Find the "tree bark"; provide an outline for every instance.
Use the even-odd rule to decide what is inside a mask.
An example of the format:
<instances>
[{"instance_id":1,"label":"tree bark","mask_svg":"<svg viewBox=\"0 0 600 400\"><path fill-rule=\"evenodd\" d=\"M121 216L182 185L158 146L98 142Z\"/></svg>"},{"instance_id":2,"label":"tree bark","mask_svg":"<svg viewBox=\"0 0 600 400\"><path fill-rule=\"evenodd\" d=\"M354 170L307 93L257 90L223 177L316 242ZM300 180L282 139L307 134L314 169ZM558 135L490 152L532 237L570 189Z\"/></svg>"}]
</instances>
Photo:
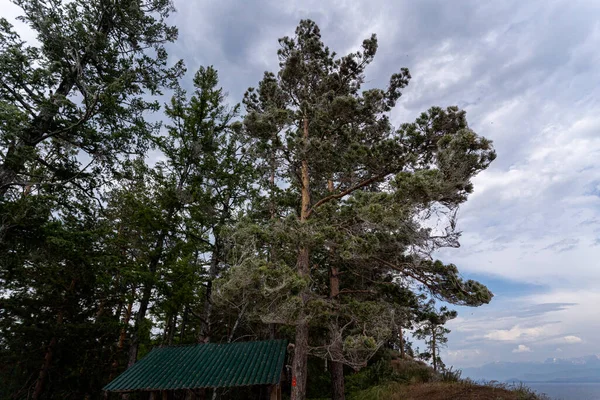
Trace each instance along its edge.
<instances>
[{"instance_id":1,"label":"tree bark","mask_svg":"<svg viewBox=\"0 0 600 400\"><path fill-rule=\"evenodd\" d=\"M405 357L405 352L404 339L403 334L402 325L399 325L399 329L398 334L399 332L400 355L401 359L404 359Z\"/></svg>"},{"instance_id":2,"label":"tree bark","mask_svg":"<svg viewBox=\"0 0 600 400\"><path fill-rule=\"evenodd\" d=\"M275 203L275 196L274 198L275 189L276 160L275 137L271 139L271 155L270 188L271 192L270 211L270 217L271 221L275 219L276 212ZM269 339L274 340L276 336L276 325L273 323L269 323ZM274 264L276 256L274 246L271 245L269 253L270 257L270 262Z\"/></svg>"},{"instance_id":3,"label":"tree bark","mask_svg":"<svg viewBox=\"0 0 600 400\"><path fill-rule=\"evenodd\" d=\"M291 400L305 400L306 396L307 370L308 338L308 324L306 320L302 321L299 321L296 328L294 355L292 370L293 375L292 382L292 391ZM304 318L304 311L302 311L302 315Z\"/></svg>"},{"instance_id":4,"label":"tree bark","mask_svg":"<svg viewBox=\"0 0 600 400\"><path fill-rule=\"evenodd\" d=\"M136 295L136 291L135 286L132 290L132 298L127 307L124 317L123 321L123 325L120 331L120 333L117 348L111 368L110 380L114 379L118 370L119 366L119 356L123 350L125 342L126 334L129 323L132 313L133 303Z\"/></svg>"},{"instance_id":5,"label":"tree bark","mask_svg":"<svg viewBox=\"0 0 600 400\"><path fill-rule=\"evenodd\" d=\"M41 397L48 375L50 367L53 361L54 353L58 340L56 334L54 334L47 348L43 364L37 379L32 399L37 400ZM60 308L62 309L58 312L57 321L57 327L59 327L63 324L64 316L64 309ZM67 294L73 291L76 281L75 279L72 279ZM63 307L66 305L67 299L63 300Z\"/></svg>"},{"instance_id":6,"label":"tree bark","mask_svg":"<svg viewBox=\"0 0 600 400\"><path fill-rule=\"evenodd\" d=\"M343 365L340 361L331 360L330 367L330 371L332 386L332 400L345 400L344 385L344 376ZM339 282L338 269L332 265L330 271L330 296L334 302L339 294ZM335 340L332 345L334 347L333 354L342 354L341 343Z\"/></svg>"},{"instance_id":7,"label":"tree bark","mask_svg":"<svg viewBox=\"0 0 600 400\"><path fill-rule=\"evenodd\" d=\"M432 348L433 364L433 368L436 373L437 371L437 366L436 347L436 337L435 326L433 326L432 333Z\"/></svg>"},{"instance_id":8,"label":"tree bark","mask_svg":"<svg viewBox=\"0 0 600 400\"><path fill-rule=\"evenodd\" d=\"M343 365L341 362L335 361L331 361L330 366L330 371L332 383L332 400L345 400L345 387Z\"/></svg>"},{"instance_id":9,"label":"tree bark","mask_svg":"<svg viewBox=\"0 0 600 400\"><path fill-rule=\"evenodd\" d=\"M231 331L228 336L228 341L226 342L230 343L234 340L233 339L241 321L244 316L247 305L247 303L245 303L242 307L234 324Z\"/></svg>"},{"instance_id":10,"label":"tree bark","mask_svg":"<svg viewBox=\"0 0 600 400\"><path fill-rule=\"evenodd\" d=\"M331 360L330 367L330 371L332 386L332 400L345 400L344 375L343 364L340 362L335 360ZM334 264L333 256L330 270L330 295L331 301L336 302L340 291L339 270ZM334 347L333 354L341 354L342 352L341 343L334 341L332 345ZM328 180L328 190L331 194L334 190L333 180Z\"/></svg>"},{"instance_id":11,"label":"tree bark","mask_svg":"<svg viewBox=\"0 0 600 400\"><path fill-rule=\"evenodd\" d=\"M178 311L175 311L170 320L170 324L168 333L167 338L167 343L170 347L173 343L173 342L177 325Z\"/></svg>"},{"instance_id":12,"label":"tree bark","mask_svg":"<svg viewBox=\"0 0 600 400\"><path fill-rule=\"evenodd\" d=\"M215 237L215 243L211 257L211 261L209 269L209 274L206 286L206 293L204 307L202 316L200 332L198 336L198 343L209 342L211 338L211 319L213 307L212 298L212 284L217 275L217 272L219 260L219 239Z\"/></svg>"},{"instance_id":13,"label":"tree bark","mask_svg":"<svg viewBox=\"0 0 600 400\"><path fill-rule=\"evenodd\" d=\"M189 308L186 304L186 306L184 306L184 311L182 316L182 320L180 329L179 338L180 343L183 343L186 327L187 329L187 325L189 314Z\"/></svg>"},{"instance_id":14,"label":"tree bark","mask_svg":"<svg viewBox=\"0 0 600 400\"><path fill-rule=\"evenodd\" d=\"M54 352L57 342L56 335L51 340L49 344L44 358L44 362L41 369L37 380L32 398L34 400L38 400L42 394L43 390L48 374L49 369L53 359ZM62 325L63 314L61 310L58 317L58 323Z\"/></svg>"},{"instance_id":15,"label":"tree bark","mask_svg":"<svg viewBox=\"0 0 600 400\"><path fill-rule=\"evenodd\" d=\"M152 291L154 287L154 279L158 266L160 260L162 256L165 241L167 233L163 230L159 235L155 251L150 260L149 267L150 279L145 283L139 309L136 317L129 350L128 367L130 367L137 361L137 357L140 339L139 334L139 330L145 319L151 296Z\"/></svg>"},{"instance_id":16,"label":"tree bark","mask_svg":"<svg viewBox=\"0 0 600 400\"><path fill-rule=\"evenodd\" d=\"M302 305L297 322L295 340L294 357L292 365L292 377L291 400L305 400L306 396L307 372L308 350L308 342L309 330L305 306L308 300L308 290L306 287L301 294ZM305 152L301 165L301 209L300 222L304 223L307 219L309 215L310 205L310 182L309 167ZM308 278L310 274L309 260L310 254L309 248L303 243L299 250L297 261L297 267L299 276L303 278ZM307 147L308 133L308 120L305 116L303 127L303 138L305 142L305 151Z\"/></svg>"}]
</instances>

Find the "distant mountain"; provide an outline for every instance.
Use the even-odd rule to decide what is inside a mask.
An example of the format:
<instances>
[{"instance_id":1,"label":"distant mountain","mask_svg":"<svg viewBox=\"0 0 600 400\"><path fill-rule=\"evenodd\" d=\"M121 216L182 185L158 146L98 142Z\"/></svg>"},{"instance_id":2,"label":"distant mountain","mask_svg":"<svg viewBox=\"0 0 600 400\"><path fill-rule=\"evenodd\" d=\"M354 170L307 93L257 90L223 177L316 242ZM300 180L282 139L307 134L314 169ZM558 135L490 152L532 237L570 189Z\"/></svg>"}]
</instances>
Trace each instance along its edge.
<instances>
[{"instance_id":1,"label":"distant mountain","mask_svg":"<svg viewBox=\"0 0 600 400\"><path fill-rule=\"evenodd\" d=\"M597 355L585 356L587 357L564 359L554 358L548 359L543 362L499 362L491 363L475 368L467 368L463 369L463 377L467 377L477 381L482 380L538 382L576 382L580 383L585 382L600 382L600 359Z\"/></svg>"}]
</instances>

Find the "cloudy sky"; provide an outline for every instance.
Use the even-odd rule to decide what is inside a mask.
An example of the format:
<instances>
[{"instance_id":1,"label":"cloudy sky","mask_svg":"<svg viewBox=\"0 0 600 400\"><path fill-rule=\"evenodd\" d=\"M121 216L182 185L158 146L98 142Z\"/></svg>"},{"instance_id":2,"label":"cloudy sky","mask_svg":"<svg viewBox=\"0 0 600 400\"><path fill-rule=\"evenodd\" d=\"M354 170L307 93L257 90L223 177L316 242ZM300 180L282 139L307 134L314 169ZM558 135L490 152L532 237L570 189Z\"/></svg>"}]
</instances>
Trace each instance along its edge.
<instances>
[{"instance_id":1,"label":"cloudy sky","mask_svg":"<svg viewBox=\"0 0 600 400\"><path fill-rule=\"evenodd\" d=\"M543 360L550 357L572 357L600 353L597 337L600 327L600 51L599 1L503 1L491 2L470 1L406 1L374 0L360 3L353 1L222 1L217 2L179 1L174 21L180 28L180 39L172 50L173 56L185 59L191 70L202 64L214 64L221 72L223 84L235 99L259 80L264 70L277 71L277 37L291 35L300 18L311 18L320 25L325 43L340 54L356 49L372 32L379 36L379 52L367 72L368 85L384 86L390 75L401 67L409 67L413 78L391 119L397 124L411 120L432 105L465 107L473 130L494 140L499 157L490 169L476 178L475 192L461 211L462 248L443 253L443 259L458 264L465 275L486 282L496 295L491 305L475 309L459 309L460 317L451 323L452 332L446 357L447 364L465 367L500 360Z\"/></svg>"},{"instance_id":2,"label":"cloudy sky","mask_svg":"<svg viewBox=\"0 0 600 400\"><path fill-rule=\"evenodd\" d=\"M408 1L376 0L364 1L201 1L177 0L173 23L180 28L179 42L169 47L173 59L184 58L190 72L210 63L220 70L222 84L237 102L247 87L256 85L265 70L277 71L277 38L292 34L300 18L311 18L321 26L324 41L340 55L358 48L363 39L377 32L380 51L367 72L368 85L383 87L393 72L408 66L413 77L392 117L395 124L411 120L432 105L465 107L472 129L493 140L499 156L490 168L476 178L474 194L460 212L461 248L442 253L443 260L457 264L465 276L485 282L496 295L492 304L477 309L459 308L460 317L454 320L445 362L462 368L492 361L541 360L551 357L573 357L600 353L597 337L600 327L600 51L600 1ZM6 0L0 0L3 16L15 17L17 9Z\"/></svg>"}]
</instances>

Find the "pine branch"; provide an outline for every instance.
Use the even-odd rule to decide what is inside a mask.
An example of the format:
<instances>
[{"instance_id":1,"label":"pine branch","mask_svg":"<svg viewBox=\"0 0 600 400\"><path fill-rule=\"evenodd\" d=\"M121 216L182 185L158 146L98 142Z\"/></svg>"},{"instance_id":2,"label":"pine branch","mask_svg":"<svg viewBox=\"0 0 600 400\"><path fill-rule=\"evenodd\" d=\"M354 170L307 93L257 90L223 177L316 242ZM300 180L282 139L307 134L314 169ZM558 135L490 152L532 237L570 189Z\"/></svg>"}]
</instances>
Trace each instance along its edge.
<instances>
[{"instance_id":1,"label":"pine branch","mask_svg":"<svg viewBox=\"0 0 600 400\"><path fill-rule=\"evenodd\" d=\"M36 116L35 112L31 107L20 94L9 86L2 80L0 80L0 85L6 89L30 114L34 117Z\"/></svg>"},{"instance_id":2,"label":"pine branch","mask_svg":"<svg viewBox=\"0 0 600 400\"><path fill-rule=\"evenodd\" d=\"M357 190L362 188L370 184L378 181L384 178L389 173L386 171L370 178L358 184L339 193L330 195L323 198L316 203L308 212L307 218L311 216L315 209L324 204L335 199L339 199L344 197L352 193Z\"/></svg>"}]
</instances>

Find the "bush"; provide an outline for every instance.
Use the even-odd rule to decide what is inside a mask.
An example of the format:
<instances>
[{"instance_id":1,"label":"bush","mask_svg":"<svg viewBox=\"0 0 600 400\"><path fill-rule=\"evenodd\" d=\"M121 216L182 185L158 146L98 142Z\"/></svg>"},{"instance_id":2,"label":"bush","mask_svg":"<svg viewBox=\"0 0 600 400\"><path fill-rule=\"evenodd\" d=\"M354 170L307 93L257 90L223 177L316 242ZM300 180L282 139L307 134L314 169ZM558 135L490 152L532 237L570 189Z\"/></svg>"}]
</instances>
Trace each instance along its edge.
<instances>
[{"instance_id":1,"label":"bush","mask_svg":"<svg viewBox=\"0 0 600 400\"><path fill-rule=\"evenodd\" d=\"M459 368L458 370L453 370L453 367L451 367L448 369L443 370L440 374L441 381L446 382L459 382L461 379L462 372Z\"/></svg>"},{"instance_id":2,"label":"bush","mask_svg":"<svg viewBox=\"0 0 600 400\"><path fill-rule=\"evenodd\" d=\"M374 386L364 390L349 394L347 398L349 400L374 400L391 399L394 395L398 393L398 383L388 383L377 386Z\"/></svg>"},{"instance_id":3,"label":"bush","mask_svg":"<svg viewBox=\"0 0 600 400\"><path fill-rule=\"evenodd\" d=\"M378 385L382 383L389 382L398 381L399 378L387 359L381 359L380 360L356 373L345 376L345 382L346 392L351 393L361 391L370 387Z\"/></svg>"},{"instance_id":4,"label":"bush","mask_svg":"<svg viewBox=\"0 0 600 400\"><path fill-rule=\"evenodd\" d=\"M403 382L408 384L432 382L433 381L438 380L437 375L433 370L433 369L426 364L420 361L401 359L397 360L393 360L391 364L397 376L397 381Z\"/></svg>"}]
</instances>

